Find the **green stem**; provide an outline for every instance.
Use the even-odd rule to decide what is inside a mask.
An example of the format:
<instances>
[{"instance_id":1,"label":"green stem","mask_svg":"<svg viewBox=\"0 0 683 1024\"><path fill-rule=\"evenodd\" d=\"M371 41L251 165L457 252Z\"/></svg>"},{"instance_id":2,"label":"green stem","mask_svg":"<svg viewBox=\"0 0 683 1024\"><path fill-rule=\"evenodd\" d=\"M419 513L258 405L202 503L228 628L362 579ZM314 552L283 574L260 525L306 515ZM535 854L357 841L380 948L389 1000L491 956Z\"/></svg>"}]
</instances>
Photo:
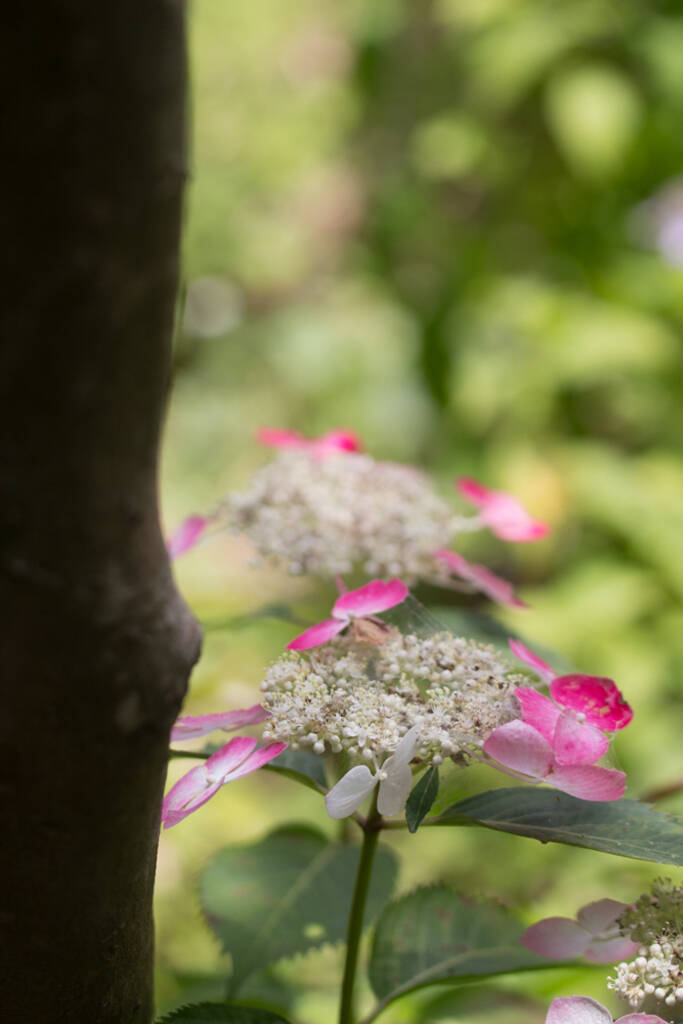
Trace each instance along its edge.
<instances>
[{"instance_id":1,"label":"green stem","mask_svg":"<svg viewBox=\"0 0 683 1024\"><path fill-rule=\"evenodd\" d=\"M382 818L378 813L374 801L372 809L363 827L363 840L348 924L345 966L341 994L339 1024L353 1024L354 1016L354 986L367 897Z\"/></svg>"}]
</instances>

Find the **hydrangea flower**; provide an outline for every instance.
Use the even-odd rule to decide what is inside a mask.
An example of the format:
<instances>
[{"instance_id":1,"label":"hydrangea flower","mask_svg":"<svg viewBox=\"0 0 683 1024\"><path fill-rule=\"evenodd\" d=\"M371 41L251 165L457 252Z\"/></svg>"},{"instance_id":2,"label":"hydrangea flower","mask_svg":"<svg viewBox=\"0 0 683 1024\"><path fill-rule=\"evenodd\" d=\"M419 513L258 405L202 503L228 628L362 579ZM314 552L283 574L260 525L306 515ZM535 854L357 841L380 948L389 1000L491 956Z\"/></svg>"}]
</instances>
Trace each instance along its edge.
<instances>
[{"instance_id":1,"label":"hydrangea flower","mask_svg":"<svg viewBox=\"0 0 683 1024\"><path fill-rule=\"evenodd\" d=\"M547 1014L545 1024L667 1024L659 1016L640 1013L628 1014L613 1021L611 1013L597 1001L587 997L574 996L554 999L551 1004Z\"/></svg>"},{"instance_id":2,"label":"hydrangea flower","mask_svg":"<svg viewBox=\"0 0 683 1024\"><path fill-rule=\"evenodd\" d=\"M674 886L670 880L660 879L653 883L651 892L640 897L635 904L625 909L619 919L620 928L639 944L636 957L629 962L620 962L615 969L615 976L608 979L608 986L637 1009L649 995L671 1007L683 1001L683 886Z\"/></svg>"},{"instance_id":3,"label":"hydrangea flower","mask_svg":"<svg viewBox=\"0 0 683 1024\"><path fill-rule=\"evenodd\" d=\"M546 536L550 529L548 525L531 517L518 500L506 492L490 489L472 478L463 477L456 481L457 488L462 496L480 510L480 519L495 535L506 541L519 542L535 541Z\"/></svg>"},{"instance_id":4,"label":"hydrangea flower","mask_svg":"<svg viewBox=\"0 0 683 1024\"><path fill-rule=\"evenodd\" d=\"M374 580L360 588L343 593L337 600L332 609L332 618L323 621L311 627L287 644L287 650L305 650L325 643L351 625L368 619L381 632L389 630L381 620L372 620L372 617L403 602L408 595L408 587L396 578L386 583L380 580ZM362 635L356 634L357 639L361 639Z\"/></svg>"},{"instance_id":5,"label":"hydrangea flower","mask_svg":"<svg viewBox=\"0 0 683 1024\"><path fill-rule=\"evenodd\" d=\"M366 765L358 765L350 769L328 793L325 799L326 808L330 817L334 819L344 818L355 812L378 784L377 810L384 816L390 817L400 813L404 808L412 785L412 774L410 763L415 753L417 742L418 727L414 726L402 738L395 750L373 774Z\"/></svg>"},{"instance_id":6,"label":"hydrangea flower","mask_svg":"<svg viewBox=\"0 0 683 1024\"><path fill-rule=\"evenodd\" d=\"M224 785L256 770L280 754L287 745L278 741L256 750L258 740L248 737L235 737L205 761L188 772L173 786L164 799L162 807L162 821L165 828L172 827L203 805Z\"/></svg>"},{"instance_id":7,"label":"hydrangea flower","mask_svg":"<svg viewBox=\"0 0 683 1024\"><path fill-rule=\"evenodd\" d=\"M434 553L435 557L444 563L452 573L472 584L477 589L496 602L517 607L529 607L515 594L512 584L492 572L485 567L475 563L470 563L457 553L446 549L436 549Z\"/></svg>"},{"instance_id":8,"label":"hydrangea flower","mask_svg":"<svg viewBox=\"0 0 683 1024\"><path fill-rule=\"evenodd\" d=\"M610 963L633 956L638 951L638 944L622 933L619 923L620 916L628 909L628 905L611 899L604 899L584 905L578 912L576 920L563 917L548 917L534 924L522 935L520 941L530 951L554 960L582 956L594 963Z\"/></svg>"}]
</instances>

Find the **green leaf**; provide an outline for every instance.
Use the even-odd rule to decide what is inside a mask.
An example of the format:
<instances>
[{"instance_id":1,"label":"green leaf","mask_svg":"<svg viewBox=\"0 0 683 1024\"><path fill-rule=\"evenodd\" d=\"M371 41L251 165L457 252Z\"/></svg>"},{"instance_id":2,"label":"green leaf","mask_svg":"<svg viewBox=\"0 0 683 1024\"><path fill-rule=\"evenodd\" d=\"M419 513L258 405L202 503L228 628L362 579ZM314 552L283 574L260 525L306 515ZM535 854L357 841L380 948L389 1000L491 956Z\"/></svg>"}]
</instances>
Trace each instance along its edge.
<instances>
[{"instance_id":1,"label":"green leaf","mask_svg":"<svg viewBox=\"0 0 683 1024\"><path fill-rule=\"evenodd\" d=\"M370 983L383 1006L409 991L435 982L451 982L481 976L496 975L518 970L554 966L553 962L530 953L518 941L523 929L517 921L504 911L489 906L465 903L455 892L443 885L418 890L390 904L382 914L376 928L369 967Z\"/></svg>"},{"instance_id":2,"label":"green leaf","mask_svg":"<svg viewBox=\"0 0 683 1024\"><path fill-rule=\"evenodd\" d=\"M437 796L439 785L439 775L437 766L432 766L419 780L410 794L406 806L406 820L410 832L415 834L420 824L431 808Z\"/></svg>"},{"instance_id":3,"label":"green leaf","mask_svg":"<svg viewBox=\"0 0 683 1024\"><path fill-rule=\"evenodd\" d=\"M252 972L278 960L345 937L350 903L359 856L358 846L330 843L321 833L304 827L287 827L274 832L258 843L224 849L212 859L201 878L201 900L211 926L232 959L231 991L235 992ZM368 900L366 924L372 919L391 895L397 871L396 859L389 849L379 848Z\"/></svg>"},{"instance_id":4,"label":"green leaf","mask_svg":"<svg viewBox=\"0 0 683 1024\"><path fill-rule=\"evenodd\" d=\"M287 1024L284 1018L267 1010L232 1005L208 1003L202 1003L183 1007L157 1020L157 1024Z\"/></svg>"},{"instance_id":5,"label":"green leaf","mask_svg":"<svg viewBox=\"0 0 683 1024\"><path fill-rule=\"evenodd\" d=\"M476 823L488 828L537 839L543 842L556 842L593 849L629 858L683 866L683 820L655 810L649 805L627 799L611 802L595 802L585 801L554 790L525 787L510 787L491 790L453 804L433 823L446 826Z\"/></svg>"},{"instance_id":6,"label":"green leaf","mask_svg":"<svg viewBox=\"0 0 683 1024\"><path fill-rule=\"evenodd\" d=\"M309 751L295 751L287 748L280 755L264 766L262 770L270 770L291 778L317 791L329 789L324 770L323 761L321 757Z\"/></svg>"}]
</instances>

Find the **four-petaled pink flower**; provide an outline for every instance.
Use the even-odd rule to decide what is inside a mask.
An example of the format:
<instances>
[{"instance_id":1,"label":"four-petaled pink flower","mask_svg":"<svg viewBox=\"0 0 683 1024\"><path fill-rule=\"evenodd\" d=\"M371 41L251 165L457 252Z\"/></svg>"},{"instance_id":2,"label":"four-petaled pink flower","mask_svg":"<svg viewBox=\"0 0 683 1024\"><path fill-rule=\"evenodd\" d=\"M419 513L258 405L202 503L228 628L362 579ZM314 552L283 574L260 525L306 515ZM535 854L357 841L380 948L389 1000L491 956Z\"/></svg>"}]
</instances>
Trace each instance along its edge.
<instances>
[{"instance_id":1,"label":"four-petaled pink flower","mask_svg":"<svg viewBox=\"0 0 683 1024\"><path fill-rule=\"evenodd\" d=\"M190 770L173 786L164 799L162 807L162 821L166 829L172 827L203 805L224 785L256 770L280 754L286 747L285 743L278 742L256 749L258 740L248 737L235 737L203 763Z\"/></svg>"},{"instance_id":2,"label":"four-petaled pink flower","mask_svg":"<svg viewBox=\"0 0 683 1024\"><path fill-rule=\"evenodd\" d=\"M199 738L215 730L232 731L241 727L262 722L269 718L270 714L259 703L248 708L225 712L208 714L197 716L185 716L177 719L171 732L171 742L177 742Z\"/></svg>"},{"instance_id":3,"label":"four-petaled pink flower","mask_svg":"<svg viewBox=\"0 0 683 1024\"><path fill-rule=\"evenodd\" d=\"M537 540L547 535L550 529L548 525L531 517L517 499L503 491L493 490L473 479L464 477L456 481L456 486L463 497L479 508L481 521L497 536L506 541L525 542Z\"/></svg>"},{"instance_id":4,"label":"four-petaled pink flower","mask_svg":"<svg viewBox=\"0 0 683 1024\"><path fill-rule=\"evenodd\" d=\"M257 436L259 442L265 445L282 449L296 449L308 452L316 458L323 459L331 455L346 452L358 452L362 450L362 445L359 437L352 431L336 429L329 431L318 438L308 439L298 431L264 427L259 429Z\"/></svg>"},{"instance_id":5,"label":"four-petaled pink flower","mask_svg":"<svg viewBox=\"0 0 683 1024\"><path fill-rule=\"evenodd\" d=\"M401 603L409 594L408 588L401 580L395 578L387 582L375 580L358 589L344 593L336 601L332 610L332 618L323 621L311 627L288 643L287 650L304 650L323 644L358 620L369 620L373 622L372 617ZM380 628L385 625L379 621Z\"/></svg>"},{"instance_id":6,"label":"four-petaled pink flower","mask_svg":"<svg viewBox=\"0 0 683 1024\"><path fill-rule=\"evenodd\" d=\"M659 1016L643 1013L632 1013L621 1017L614 1021L610 1012L598 1002L588 997L574 996L554 999L551 1004L547 1014L545 1024L667 1024Z\"/></svg>"},{"instance_id":7,"label":"four-petaled pink flower","mask_svg":"<svg viewBox=\"0 0 683 1024\"><path fill-rule=\"evenodd\" d=\"M197 515L192 515L184 520L176 530L172 533L167 542L167 549L171 559L175 559L195 546L204 533L210 521L208 517Z\"/></svg>"},{"instance_id":8,"label":"four-petaled pink flower","mask_svg":"<svg viewBox=\"0 0 683 1024\"><path fill-rule=\"evenodd\" d=\"M444 562L454 574L474 585L477 589L496 602L517 607L528 607L515 593L512 584L492 572L482 565L471 563L455 552L445 549L436 549L433 553L435 557Z\"/></svg>"},{"instance_id":9,"label":"four-petaled pink flower","mask_svg":"<svg viewBox=\"0 0 683 1024\"><path fill-rule=\"evenodd\" d=\"M543 919L531 926L521 937L520 941L528 949L537 954L554 960L582 956L594 963L614 963L632 958L638 952L639 944L620 933L617 920L629 905L610 899L603 899L586 905L578 911L576 920L563 917L551 917Z\"/></svg>"}]
</instances>

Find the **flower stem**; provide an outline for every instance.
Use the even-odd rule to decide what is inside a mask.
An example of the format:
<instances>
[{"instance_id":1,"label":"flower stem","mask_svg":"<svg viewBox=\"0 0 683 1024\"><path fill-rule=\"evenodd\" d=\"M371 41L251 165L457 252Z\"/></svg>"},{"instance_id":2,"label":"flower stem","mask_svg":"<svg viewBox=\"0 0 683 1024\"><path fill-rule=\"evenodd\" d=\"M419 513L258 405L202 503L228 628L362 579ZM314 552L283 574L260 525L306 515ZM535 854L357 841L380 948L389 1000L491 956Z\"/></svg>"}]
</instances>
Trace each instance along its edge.
<instances>
[{"instance_id":1,"label":"flower stem","mask_svg":"<svg viewBox=\"0 0 683 1024\"><path fill-rule=\"evenodd\" d=\"M346 955L340 1002L339 1024L354 1024L354 986L367 897L382 818L377 811L375 802L363 828L363 840L350 913L347 934Z\"/></svg>"}]
</instances>

